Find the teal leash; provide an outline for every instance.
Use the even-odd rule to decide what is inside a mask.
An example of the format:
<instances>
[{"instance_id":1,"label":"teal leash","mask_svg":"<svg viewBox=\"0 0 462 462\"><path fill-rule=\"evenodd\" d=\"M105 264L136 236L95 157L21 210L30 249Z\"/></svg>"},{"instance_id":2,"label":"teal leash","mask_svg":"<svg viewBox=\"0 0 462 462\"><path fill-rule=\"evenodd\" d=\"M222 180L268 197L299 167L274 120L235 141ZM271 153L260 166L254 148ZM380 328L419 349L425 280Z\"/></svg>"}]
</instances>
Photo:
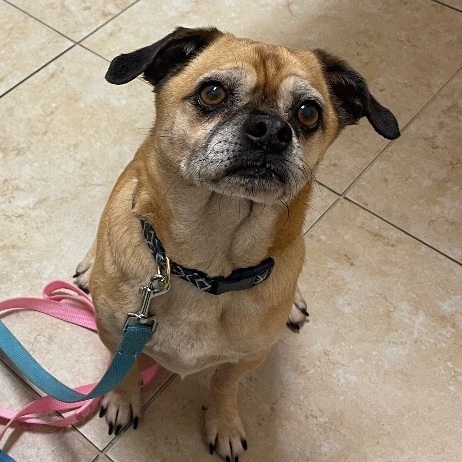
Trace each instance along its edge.
<instances>
[{"instance_id":1,"label":"teal leash","mask_svg":"<svg viewBox=\"0 0 462 462\"><path fill-rule=\"evenodd\" d=\"M48 372L37 362L4 324L0 320L0 349L22 374L26 378L46 394L62 402L72 403L100 397L112 390L121 382L136 361L153 332L153 324L144 324L138 323L127 326L124 335L106 372L92 391L85 395L74 390L61 382Z\"/></svg>"}]
</instances>

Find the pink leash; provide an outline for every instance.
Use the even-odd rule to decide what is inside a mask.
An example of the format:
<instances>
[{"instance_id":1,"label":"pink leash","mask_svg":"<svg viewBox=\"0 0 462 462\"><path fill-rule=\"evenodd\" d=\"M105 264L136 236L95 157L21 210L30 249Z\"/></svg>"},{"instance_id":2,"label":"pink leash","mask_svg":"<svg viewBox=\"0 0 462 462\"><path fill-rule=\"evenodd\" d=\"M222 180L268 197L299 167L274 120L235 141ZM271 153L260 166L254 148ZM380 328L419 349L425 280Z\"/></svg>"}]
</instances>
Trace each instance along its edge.
<instances>
[{"instance_id":1,"label":"pink leash","mask_svg":"<svg viewBox=\"0 0 462 462\"><path fill-rule=\"evenodd\" d=\"M21 297L0 302L0 312L11 309L23 309L37 311L96 332L96 325L94 317L94 309L91 297L77 287L64 281L54 281L46 285L43 291L42 298ZM61 428L73 425L81 421L95 411L100 404L101 398L92 399L78 403L64 403L48 396L45 396L37 399L19 411L14 411L0 407L0 419L5 420L7 425L0 431L0 440L4 435L8 428L16 423L34 426L44 426ZM141 371L142 377L142 388L149 384L157 373L159 365L155 363ZM53 419L44 419L33 416L37 414L61 412L74 411L71 415L64 417L57 417ZM74 388L79 392L85 394L91 391L96 383L92 383Z\"/></svg>"}]
</instances>

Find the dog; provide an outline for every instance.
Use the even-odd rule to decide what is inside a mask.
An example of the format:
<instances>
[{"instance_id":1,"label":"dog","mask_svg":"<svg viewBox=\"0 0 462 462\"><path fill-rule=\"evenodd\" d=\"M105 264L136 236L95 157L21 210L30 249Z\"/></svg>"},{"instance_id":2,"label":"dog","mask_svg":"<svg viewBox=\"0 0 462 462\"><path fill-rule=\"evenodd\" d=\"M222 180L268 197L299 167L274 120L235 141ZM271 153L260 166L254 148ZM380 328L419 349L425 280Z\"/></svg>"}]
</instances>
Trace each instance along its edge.
<instances>
[{"instance_id":1,"label":"dog","mask_svg":"<svg viewBox=\"0 0 462 462\"><path fill-rule=\"evenodd\" d=\"M366 117L376 132L389 140L401 135L395 116L375 99L362 76L341 59L322 50L302 51L239 38L212 28L179 28L150 46L114 58L105 77L111 84L123 85L141 75L155 87L155 122L147 137L117 181L101 218L96 239L75 273L76 283L92 293L99 336L111 353L115 351L128 312L137 312L143 299L138 290L157 277L170 279L170 290L150 300L148 316L157 326L144 351L167 369L183 376L210 367L215 367L205 407L205 436L211 455L214 451L227 461L236 461L247 448L247 438L237 410L238 381L247 373L262 363L288 323L296 331L307 318L306 305L296 285L305 258L302 227L316 168L326 150L344 128ZM105 417L112 435L131 422L136 429L141 409L138 367L134 366L120 385L104 397L100 414Z\"/></svg>"}]
</instances>

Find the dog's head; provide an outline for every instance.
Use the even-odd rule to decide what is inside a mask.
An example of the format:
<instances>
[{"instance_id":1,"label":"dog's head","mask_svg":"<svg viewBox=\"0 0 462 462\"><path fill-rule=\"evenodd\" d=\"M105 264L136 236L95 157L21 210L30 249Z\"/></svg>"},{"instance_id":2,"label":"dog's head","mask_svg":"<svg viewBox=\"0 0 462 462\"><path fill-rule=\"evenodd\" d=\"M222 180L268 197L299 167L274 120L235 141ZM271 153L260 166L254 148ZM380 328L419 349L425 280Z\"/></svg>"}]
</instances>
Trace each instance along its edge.
<instances>
[{"instance_id":1,"label":"dog's head","mask_svg":"<svg viewBox=\"0 0 462 462\"><path fill-rule=\"evenodd\" d=\"M163 39L145 48L119 56L112 61L106 76L108 81L115 84L125 84L141 74L154 86L156 94L156 122L152 134L156 143L172 168L176 168L185 181L219 193L238 196L258 202L286 201L297 194L311 179L311 171L342 128L366 116L377 133L388 139L394 139L400 135L396 119L390 111L379 104L369 91L365 80L344 61L321 50L308 51L294 50L237 38L214 29L191 29L179 28Z\"/></svg>"}]
</instances>

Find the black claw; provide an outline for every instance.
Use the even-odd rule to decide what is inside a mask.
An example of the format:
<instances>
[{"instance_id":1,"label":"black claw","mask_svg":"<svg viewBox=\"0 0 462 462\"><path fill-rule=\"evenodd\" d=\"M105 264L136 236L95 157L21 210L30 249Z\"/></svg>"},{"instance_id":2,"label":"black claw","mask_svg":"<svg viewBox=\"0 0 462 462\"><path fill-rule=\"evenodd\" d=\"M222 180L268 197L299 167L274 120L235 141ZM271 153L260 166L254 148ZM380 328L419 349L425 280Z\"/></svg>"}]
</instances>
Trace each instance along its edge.
<instances>
[{"instance_id":1,"label":"black claw","mask_svg":"<svg viewBox=\"0 0 462 462\"><path fill-rule=\"evenodd\" d=\"M209 451L210 455L213 455L213 453L215 449L215 448L214 444L210 443L209 446Z\"/></svg>"},{"instance_id":2,"label":"black claw","mask_svg":"<svg viewBox=\"0 0 462 462\"><path fill-rule=\"evenodd\" d=\"M246 450L248 449L248 445L246 440L244 439L242 439L241 441L242 447L243 447L245 451Z\"/></svg>"},{"instance_id":3,"label":"black claw","mask_svg":"<svg viewBox=\"0 0 462 462\"><path fill-rule=\"evenodd\" d=\"M114 427L112 423L109 423L109 426L108 435L112 435Z\"/></svg>"},{"instance_id":4,"label":"black claw","mask_svg":"<svg viewBox=\"0 0 462 462\"><path fill-rule=\"evenodd\" d=\"M290 321L286 323L287 327L292 330L292 331L297 333L298 332L300 331L300 326Z\"/></svg>"},{"instance_id":5,"label":"black claw","mask_svg":"<svg viewBox=\"0 0 462 462\"><path fill-rule=\"evenodd\" d=\"M299 308L300 311L307 317L309 317L309 313L308 313L306 308L302 308L302 309Z\"/></svg>"},{"instance_id":6,"label":"black claw","mask_svg":"<svg viewBox=\"0 0 462 462\"><path fill-rule=\"evenodd\" d=\"M138 426L139 418L137 417L136 416L133 420L133 426L134 430L136 430Z\"/></svg>"},{"instance_id":7,"label":"black claw","mask_svg":"<svg viewBox=\"0 0 462 462\"><path fill-rule=\"evenodd\" d=\"M101 407L100 410L99 414L99 418L101 418L105 416L107 408L103 407Z\"/></svg>"},{"instance_id":8,"label":"black claw","mask_svg":"<svg viewBox=\"0 0 462 462\"><path fill-rule=\"evenodd\" d=\"M78 272L76 272L72 277L72 278L76 278L80 276L82 273Z\"/></svg>"}]
</instances>

